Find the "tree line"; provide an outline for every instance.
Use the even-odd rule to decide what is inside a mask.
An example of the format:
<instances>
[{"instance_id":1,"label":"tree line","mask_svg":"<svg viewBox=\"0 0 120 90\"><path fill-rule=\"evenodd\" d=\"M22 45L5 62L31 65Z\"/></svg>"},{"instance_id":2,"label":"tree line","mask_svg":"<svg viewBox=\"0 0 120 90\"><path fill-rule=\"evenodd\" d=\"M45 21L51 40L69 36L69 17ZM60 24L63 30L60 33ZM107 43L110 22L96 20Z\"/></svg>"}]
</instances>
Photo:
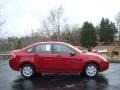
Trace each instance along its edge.
<instances>
[{"instance_id":1,"label":"tree line","mask_svg":"<svg viewBox=\"0 0 120 90\"><path fill-rule=\"evenodd\" d=\"M83 23L82 27L80 27L77 25L72 26L70 25L65 25L58 38L58 34L59 33L55 32L49 36L49 37L42 34L38 31L39 32L32 32L31 35L19 38L15 37L9 37L8 39L4 40L3 39L3 43L0 43L0 48L1 48L0 50L5 49L7 49L8 50L21 48L33 43L43 41L61 41L69 43L73 45L78 45L84 47L89 49L87 50L90 50L97 45L102 42L103 43L108 43L108 44L113 42L115 37L115 32L116 34L117 30L114 23L110 21L109 20L109 19L102 18L100 24L95 27L92 23L87 21ZM7 45L2 45L5 44ZM5 42L6 40L6 44Z\"/></svg>"},{"instance_id":2,"label":"tree line","mask_svg":"<svg viewBox=\"0 0 120 90\"><path fill-rule=\"evenodd\" d=\"M97 45L101 43L107 44L112 43L115 39L116 38L115 35L117 33L118 29L115 25L115 23L111 21L107 18L102 18L98 25L96 26L94 26L92 22L86 21L83 23L81 27L78 25L74 25L67 23L67 22L64 17L63 13L63 9L61 6L55 9L51 9L49 14L48 17L45 18L42 23L42 27L41 27L36 31L32 30L31 34L29 36L19 37L21 38L15 37L9 37L6 39L1 39L0 44L0 50L3 51L17 49L24 47L28 45L36 42L47 41L61 41L69 43L73 45L78 45L87 48L89 50L90 50ZM119 18L117 17L118 22L120 23L120 16Z\"/></svg>"}]
</instances>

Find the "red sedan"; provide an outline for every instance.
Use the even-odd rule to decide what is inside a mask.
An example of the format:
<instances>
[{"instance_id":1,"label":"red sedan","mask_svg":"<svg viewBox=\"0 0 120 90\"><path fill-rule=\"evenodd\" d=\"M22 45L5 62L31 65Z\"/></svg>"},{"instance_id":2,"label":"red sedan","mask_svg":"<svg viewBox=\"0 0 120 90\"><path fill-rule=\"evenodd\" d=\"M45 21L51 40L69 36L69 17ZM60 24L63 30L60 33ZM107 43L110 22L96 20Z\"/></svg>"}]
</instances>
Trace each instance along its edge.
<instances>
[{"instance_id":1,"label":"red sedan","mask_svg":"<svg viewBox=\"0 0 120 90\"><path fill-rule=\"evenodd\" d=\"M22 76L28 78L32 77L35 73L40 73L44 72L47 73L68 73L77 72L81 73L86 76L89 77L94 77L98 75L98 72L101 72L107 70L109 66L109 62L103 57L98 54L88 52L86 53L80 53L82 52L78 49L69 44L62 42L39 42L34 44L33 44L26 47L22 49L12 51L9 63L10 66L13 70L20 71Z\"/></svg>"}]
</instances>

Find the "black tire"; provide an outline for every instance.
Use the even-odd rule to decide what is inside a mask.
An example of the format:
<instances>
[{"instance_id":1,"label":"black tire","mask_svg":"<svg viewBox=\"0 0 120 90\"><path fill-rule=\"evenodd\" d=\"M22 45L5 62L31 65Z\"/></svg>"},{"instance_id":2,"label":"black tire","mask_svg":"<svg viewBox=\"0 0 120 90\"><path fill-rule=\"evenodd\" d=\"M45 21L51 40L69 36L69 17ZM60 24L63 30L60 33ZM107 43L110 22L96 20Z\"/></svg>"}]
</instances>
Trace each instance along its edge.
<instances>
[{"instance_id":1,"label":"black tire","mask_svg":"<svg viewBox=\"0 0 120 90\"><path fill-rule=\"evenodd\" d=\"M90 78L96 77L98 74L98 66L97 65L93 63L90 63L86 65L84 69L83 74L84 75Z\"/></svg>"},{"instance_id":2,"label":"black tire","mask_svg":"<svg viewBox=\"0 0 120 90\"><path fill-rule=\"evenodd\" d=\"M35 73L35 68L30 64L25 64L21 66L20 71L21 75L26 78L31 78ZM27 72L27 70L28 70L28 71Z\"/></svg>"},{"instance_id":3,"label":"black tire","mask_svg":"<svg viewBox=\"0 0 120 90\"><path fill-rule=\"evenodd\" d=\"M34 77L40 77L41 78L42 77L42 73L36 73L35 72Z\"/></svg>"}]
</instances>

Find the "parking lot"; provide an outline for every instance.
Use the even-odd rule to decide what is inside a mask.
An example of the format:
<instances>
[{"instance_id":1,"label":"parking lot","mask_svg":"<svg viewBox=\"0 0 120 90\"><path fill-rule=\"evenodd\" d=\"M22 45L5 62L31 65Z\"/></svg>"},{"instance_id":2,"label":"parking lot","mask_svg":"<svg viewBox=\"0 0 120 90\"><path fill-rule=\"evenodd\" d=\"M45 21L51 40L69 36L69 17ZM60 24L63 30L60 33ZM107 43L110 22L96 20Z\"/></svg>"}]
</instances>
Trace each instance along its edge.
<instances>
[{"instance_id":1,"label":"parking lot","mask_svg":"<svg viewBox=\"0 0 120 90\"><path fill-rule=\"evenodd\" d=\"M111 63L109 68L110 69L102 73L100 73L98 77L91 79L80 76L80 74L72 74L74 73L68 74L43 74L41 78L38 74L37 76L31 79L26 79L21 76L19 72L14 71L9 68L8 61L6 60L0 60L0 90L120 90L120 64L118 63Z\"/></svg>"}]
</instances>

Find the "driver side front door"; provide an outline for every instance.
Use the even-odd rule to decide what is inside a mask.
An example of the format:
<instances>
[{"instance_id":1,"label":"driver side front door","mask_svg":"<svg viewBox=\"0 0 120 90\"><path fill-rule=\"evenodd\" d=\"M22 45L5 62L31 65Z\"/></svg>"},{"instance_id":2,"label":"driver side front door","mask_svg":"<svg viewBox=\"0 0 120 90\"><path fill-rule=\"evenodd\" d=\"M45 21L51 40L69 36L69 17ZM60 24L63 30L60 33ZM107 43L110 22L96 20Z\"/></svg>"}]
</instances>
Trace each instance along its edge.
<instances>
[{"instance_id":1,"label":"driver side front door","mask_svg":"<svg viewBox=\"0 0 120 90\"><path fill-rule=\"evenodd\" d=\"M58 62L62 63L58 65L62 65L58 67L61 69L61 72L75 72L80 71L81 67L81 60L77 57L79 56L75 51L68 47L64 45L56 44L54 44L53 47L53 51L55 58L53 59L57 62ZM71 52L74 52L75 54L76 55L71 55Z\"/></svg>"}]
</instances>

